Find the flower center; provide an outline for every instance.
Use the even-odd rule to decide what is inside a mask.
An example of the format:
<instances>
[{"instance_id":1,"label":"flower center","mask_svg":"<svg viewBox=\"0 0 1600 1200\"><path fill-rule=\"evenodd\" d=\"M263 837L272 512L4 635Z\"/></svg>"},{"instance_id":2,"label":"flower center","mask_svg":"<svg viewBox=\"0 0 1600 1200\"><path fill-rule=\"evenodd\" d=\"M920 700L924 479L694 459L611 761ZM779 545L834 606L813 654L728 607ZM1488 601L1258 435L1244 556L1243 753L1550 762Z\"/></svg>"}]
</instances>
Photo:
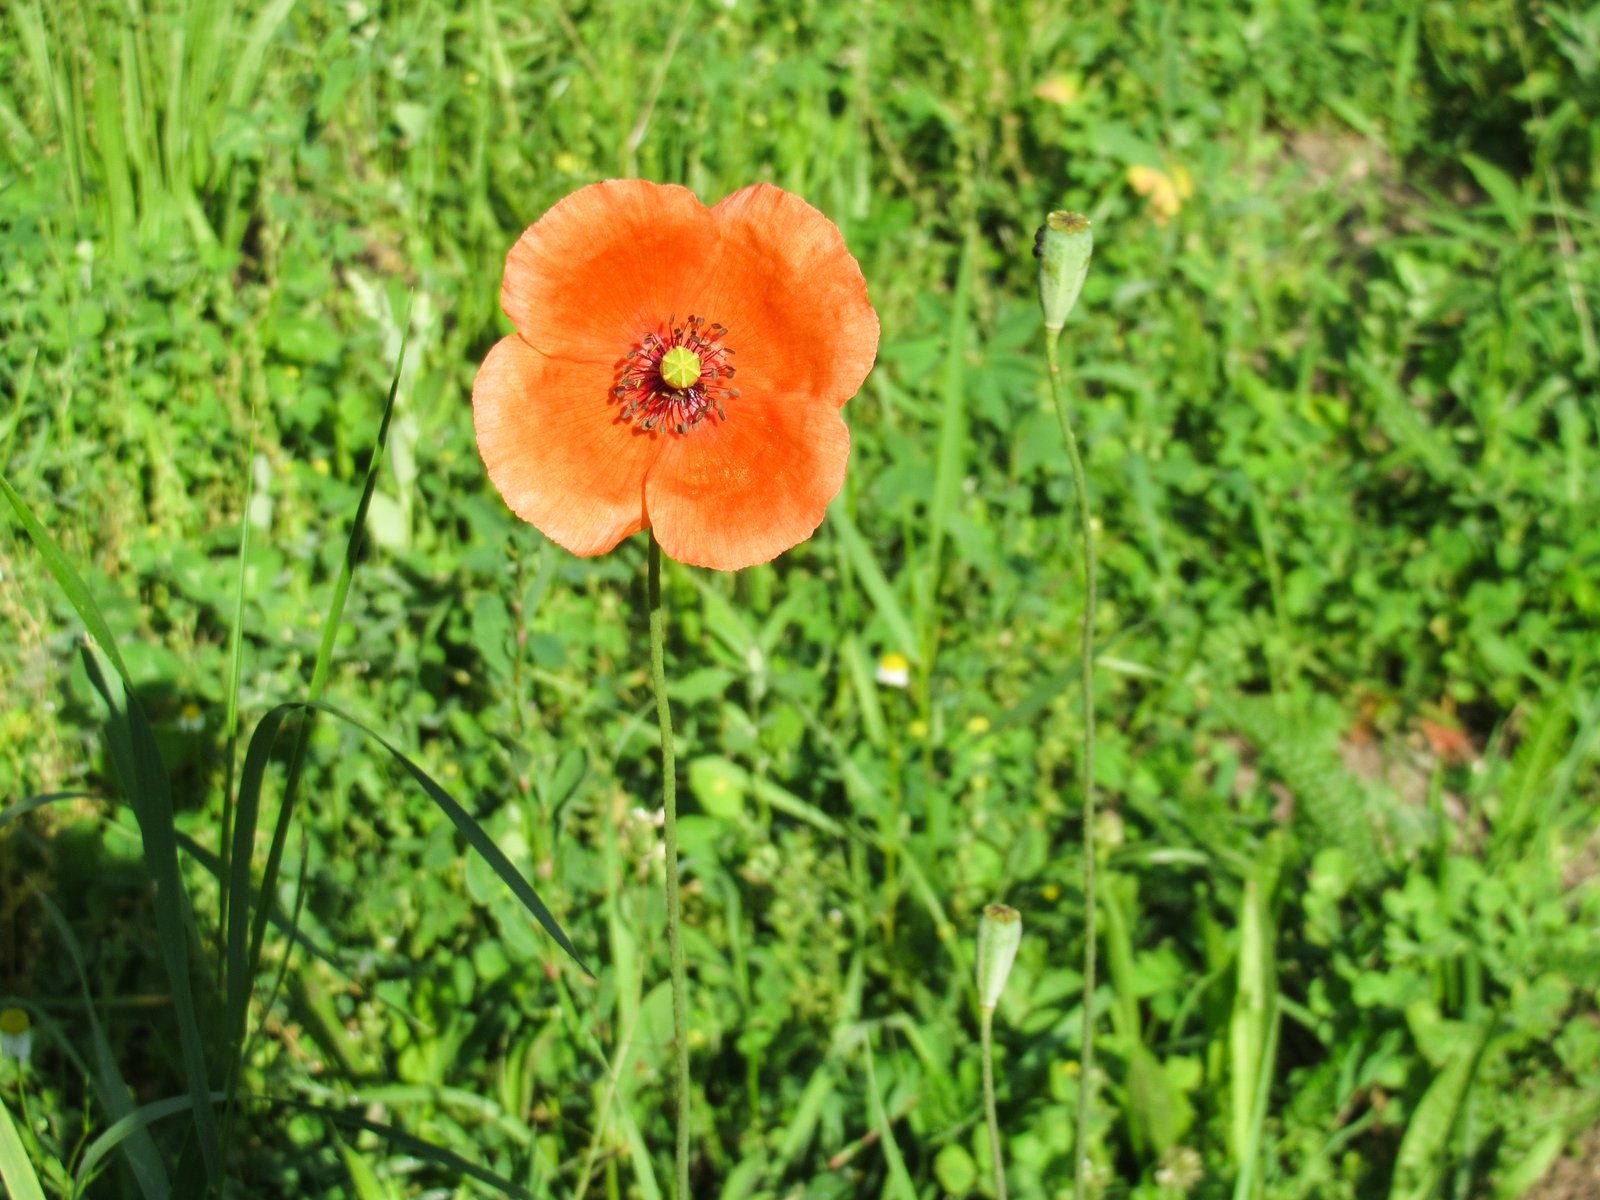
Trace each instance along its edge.
<instances>
[{"instance_id":1,"label":"flower center","mask_svg":"<svg viewBox=\"0 0 1600 1200\"><path fill-rule=\"evenodd\" d=\"M688 388L699 380L702 364L698 355L683 346L675 346L663 356L661 364L661 379L671 388L680 390Z\"/></svg>"},{"instance_id":2,"label":"flower center","mask_svg":"<svg viewBox=\"0 0 1600 1200\"><path fill-rule=\"evenodd\" d=\"M665 431L681 435L689 432L710 414L726 421L725 400L739 397L740 392L725 383L736 374L728 359L734 351L721 341L728 331L726 326L692 315L682 324L670 322L667 334L647 333L619 364L620 379L610 393L622 405L620 420L637 422L638 429L646 432Z\"/></svg>"}]
</instances>

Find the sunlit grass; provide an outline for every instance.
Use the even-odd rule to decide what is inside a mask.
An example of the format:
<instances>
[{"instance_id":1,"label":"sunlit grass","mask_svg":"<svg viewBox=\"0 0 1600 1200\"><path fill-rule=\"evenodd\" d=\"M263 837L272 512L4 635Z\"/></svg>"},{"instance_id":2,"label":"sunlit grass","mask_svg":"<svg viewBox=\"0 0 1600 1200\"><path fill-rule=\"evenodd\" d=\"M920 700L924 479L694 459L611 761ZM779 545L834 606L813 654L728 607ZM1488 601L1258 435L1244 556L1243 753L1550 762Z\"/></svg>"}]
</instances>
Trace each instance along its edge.
<instances>
[{"instance_id":1,"label":"sunlit grass","mask_svg":"<svg viewBox=\"0 0 1600 1200\"><path fill-rule=\"evenodd\" d=\"M1055 1196L1070 1187L1085 915L1078 886L1080 553L1039 347L1028 244L1045 211L1070 206L1094 218L1097 260L1064 343L1097 507L1102 1016L1089 1153L1112 1196L1521 1196L1600 1116L1594 1015L1597 468L1590 137L1600 106L1592 20L1576 8L1374 11L1367 7L731 5L266 5L170 1L130 28L120 9L19 3L0 41L0 469L84 586L66 593L6 504L0 552L0 1001L34 1013L33 1065L0 1061L0 1160L55 1197L90 1160L94 1195L145 1195L159 1177L204 1179L203 1097L229 1086L225 1040L179 1002L218 1016L219 894L257 914L264 836L247 886L222 834L233 681L241 733L312 687L404 755L335 718L315 723L256 971L247 973L253 1038L233 1084L252 1106L216 1166L262 1195L421 1195L479 1173L535 1196L663 1195L671 1178L670 1058L642 540L590 563L545 544L502 510L475 455L466 389L495 337L504 248L559 195L619 172L690 184L708 201L767 177L823 208L860 258L885 329L879 368L851 404L852 474L820 535L771 568L664 580L681 754L697 1184L709 1195L983 1194L988 1178L971 942L985 903L1020 909L1028 932L994 1028L1010 1193ZM579 971L462 831L478 829L549 906L594 976ZM140 745L133 775L164 775L171 810L129 812L118 757ZM76 648L86 626L111 656L112 722ZM873 667L886 652L911 659L911 688L882 687ZM411 336L384 446L378 436L402 332ZM265 795L282 795L288 746L259 760ZM364 551L352 561L346 535L370 477ZM461 805L442 813L406 761ZM329 597L354 561L342 616Z\"/></svg>"}]
</instances>

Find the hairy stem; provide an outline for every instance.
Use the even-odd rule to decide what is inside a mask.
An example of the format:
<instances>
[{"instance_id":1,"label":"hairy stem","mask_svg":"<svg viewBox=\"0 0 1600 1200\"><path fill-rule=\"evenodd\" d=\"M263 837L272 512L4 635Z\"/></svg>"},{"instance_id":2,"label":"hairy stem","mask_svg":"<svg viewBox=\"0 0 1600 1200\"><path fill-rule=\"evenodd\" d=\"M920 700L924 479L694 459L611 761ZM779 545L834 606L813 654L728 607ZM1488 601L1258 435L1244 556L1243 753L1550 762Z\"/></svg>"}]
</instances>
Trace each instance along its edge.
<instances>
[{"instance_id":1,"label":"hairy stem","mask_svg":"<svg viewBox=\"0 0 1600 1200\"><path fill-rule=\"evenodd\" d=\"M661 740L667 911L673 1006L676 1094L676 1134L675 1151L677 1200L688 1200L690 1086L687 1026L687 991L685 957L682 943L678 853L675 760L670 708L666 690L664 659L664 618L661 593L661 551L652 531L649 537L648 592L651 668Z\"/></svg>"},{"instance_id":2,"label":"hairy stem","mask_svg":"<svg viewBox=\"0 0 1600 1200\"><path fill-rule=\"evenodd\" d=\"M1092 1080L1094 1023L1093 1000L1096 987L1096 915L1094 822L1095 818L1094 755L1095 736L1093 674L1094 660L1093 623L1096 606L1096 565L1088 484L1067 406L1058 353L1059 331L1046 331L1046 346L1051 392L1070 458L1082 534L1085 587L1085 605L1082 629L1082 678L1084 734L1082 839L1083 845L1083 884L1085 915L1084 986L1082 1049L1075 1154L1075 1200L1084 1200L1086 1194L1088 1125Z\"/></svg>"},{"instance_id":3,"label":"hairy stem","mask_svg":"<svg viewBox=\"0 0 1600 1200\"><path fill-rule=\"evenodd\" d=\"M1003 1162L1001 1137L996 1107L993 1068L992 1028L994 1009L985 1004L981 1009L981 1050L984 1098L990 1145L996 1200L1008 1200Z\"/></svg>"}]
</instances>

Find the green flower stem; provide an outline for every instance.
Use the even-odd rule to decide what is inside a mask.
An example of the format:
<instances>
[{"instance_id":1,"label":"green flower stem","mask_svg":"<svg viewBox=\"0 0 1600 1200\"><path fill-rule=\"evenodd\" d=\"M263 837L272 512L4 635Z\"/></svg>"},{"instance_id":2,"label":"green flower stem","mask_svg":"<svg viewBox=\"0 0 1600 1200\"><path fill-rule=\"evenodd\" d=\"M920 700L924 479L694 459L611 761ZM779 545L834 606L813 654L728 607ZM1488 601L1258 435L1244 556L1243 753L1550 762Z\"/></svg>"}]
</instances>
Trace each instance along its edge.
<instances>
[{"instance_id":1,"label":"green flower stem","mask_svg":"<svg viewBox=\"0 0 1600 1200\"><path fill-rule=\"evenodd\" d=\"M996 1200L1007 1200L1007 1191L1003 1162L1001 1136L996 1107L993 1067L992 1029L994 1008L988 1005L982 1005L980 1012L981 1053L985 1110L989 1136Z\"/></svg>"},{"instance_id":2,"label":"green flower stem","mask_svg":"<svg viewBox=\"0 0 1600 1200\"><path fill-rule=\"evenodd\" d=\"M664 661L664 620L661 591L661 550L652 530L649 536L648 575L648 599L652 679L661 736L667 911L673 1005L676 1093L676 1134L675 1151L677 1200L690 1200L688 1183L690 1086L686 1004L687 996L685 956L682 943L678 851L675 762L670 706L667 695Z\"/></svg>"},{"instance_id":3,"label":"green flower stem","mask_svg":"<svg viewBox=\"0 0 1600 1200\"><path fill-rule=\"evenodd\" d=\"M1096 566L1088 485L1066 402L1058 354L1059 330L1046 331L1046 348L1052 397L1069 454L1082 532L1086 600L1082 631L1082 674L1084 730L1082 839L1084 904L1086 917L1082 1040L1075 1154L1075 1200L1084 1200L1086 1188L1088 1124L1093 1060L1093 999L1096 986L1096 945L1094 748L1095 742L1093 674L1094 655L1093 624L1096 602Z\"/></svg>"}]
</instances>

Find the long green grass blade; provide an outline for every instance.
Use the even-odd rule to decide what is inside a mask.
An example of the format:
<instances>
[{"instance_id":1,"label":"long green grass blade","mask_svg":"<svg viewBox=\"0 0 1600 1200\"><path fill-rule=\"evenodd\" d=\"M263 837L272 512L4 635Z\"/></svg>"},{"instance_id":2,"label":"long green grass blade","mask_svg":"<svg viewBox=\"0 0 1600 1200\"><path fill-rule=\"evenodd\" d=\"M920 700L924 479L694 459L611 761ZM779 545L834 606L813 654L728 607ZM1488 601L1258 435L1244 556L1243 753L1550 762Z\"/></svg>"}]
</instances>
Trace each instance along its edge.
<instances>
[{"instance_id":1,"label":"long green grass blade","mask_svg":"<svg viewBox=\"0 0 1600 1200\"><path fill-rule=\"evenodd\" d=\"M893 1196L898 1200L917 1200L917 1194L894 1135L893 1128L884 1105L876 1076L874 1060L869 1036L863 1036L862 1045L873 1124L888 1167L889 1185L885 1194Z\"/></svg>"},{"instance_id":2,"label":"long green grass blade","mask_svg":"<svg viewBox=\"0 0 1600 1200\"><path fill-rule=\"evenodd\" d=\"M396 362L356 511L352 521L346 549L323 631L310 685L310 695L313 700L320 698L332 663L333 651L356 564L365 545L367 516L385 455L403 371L409 335L410 317L409 310L402 324L402 334Z\"/></svg>"},{"instance_id":3,"label":"long green grass blade","mask_svg":"<svg viewBox=\"0 0 1600 1200\"><path fill-rule=\"evenodd\" d=\"M100 1163L126 1140L161 1120L191 1110L195 1104L192 1096L178 1096L145 1104L116 1120L99 1135L86 1149L73 1176L80 1192L87 1181L92 1179ZM208 1098L213 1105L224 1098L223 1093L214 1091Z\"/></svg>"},{"instance_id":4,"label":"long green grass blade","mask_svg":"<svg viewBox=\"0 0 1600 1200\"><path fill-rule=\"evenodd\" d=\"M334 953L316 942L303 932L292 927L287 919L274 906L270 919L274 927L312 956L323 962L346 980L350 979L349 970ZM211 875L220 881L225 873L222 859L180 830L175 834L179 848ZM259 903L259 898L252 893L249 898L250 904Z\"/></svg>"},{"instance_id":5,"label":"long green grass blade","mask_svg":"<svg viewBox=\"0 0 1600 1200\"><path fill-rule=\"evenodd\" d=\"M273 1103L317 1115L347 1129L372 1133L386 1140L403 1152L457 1175L474 1180L489 1187L493 1194L510 1197L514 1200L534 1200L532 1194L519 1185L443 1147L391 1125L371 1120L344 1109L285 1099Z\"/></svg>"},{"instance_id":6,"label":"long green grass blade","mask_svg":"<svg viewBox=\"0 0 1600 1200\"><path fill-rule=\"evenodd\" d=\"M41 893L37 897L54 925L70 960L79 984L85 1018L88 1022L93 1064L92 1080L100 1103L115 1120L134 1110L133 1095L124 1078L101 1022L87 978L82 951L69 923L49 897ZM147 1130L139 1129L123 1143L125 1156L141 1192L149 1200L165 1200L171 1193L171 1183L159 1151Z\"/></svg>"},{"instance_id":7,"label":"long green grass blade","mask_svg":"<svg viewBox=\"0 0 1600 1200\"><path fill-rule=\"evenodd\" d=\"M390 1194L378 1178L370 1163L348 1145L346 1141L335 1132L334 1139L339 1150L357 1200L391 1200Z\"/></svg>"},{"instance_id":8,"label":"long green grass blade","mask_svg":"<svg viewBox=\"0 0 1600 1200\"><path fill-rule=\"evenodd\" d=\"M943 568L943 551L952 515L960 502L968 441L966 357L970 334L970 302L976 238L969 235L964 241L946 336L946 352L932 500L930 509L927 572L918 599L922 606L919 616L926 654L930 660L937 635L938 594Z\"/></svg>"},{"instance_id":9,"label":"long green grass blade","mask_svg":"<svg viewBox=\"0 0 1600 1200\"><path fill-rule=\"evenodd\" d=\"M187 896L179 873L170 783L151 728L142 709L119 677L103 668L104 655L94 646L85 646L82 655L88 676L108 707L107 745L139 825L143 841L145 864L155 888L154 900L159 948L171 990L184 1070L194 1108L196 1129L208 1179L216 1179L220 1169L220 1141L215 1110L209 1100L208 1070L193 992L189 960Z\"/></svg>"},{"instance_id":10,"label":"long green grass blade","mask_svg":"<svg viewBox=\"0 0 1600 1200\"><path fill-rule=\"evenodd\" d=\"M388 1141L403 1152L455 1174L482 1183L499 1194L521 1200L535 1200L525 1188L441 1146L397 1128L336 1107L289 1098L241 1096L241 1100L313 1114L348 1130L370 1132ZM143 1105L112 1124L86 1148L74 1176L80 1188L92 1175L101 1162L127 1138L157 1122L190 1110L194 1102L191 1096L177 1096ZM214 1092L209 1097L213 1103L224 1101L224 1093ZM5 1132L0 1128L0 1141Z\"/></svg>"},{"instance_id":11,"label":"long green grass blade","mask_svg":"<svg viewBox=\"0 0 1600 1200\"><path fill-rule=\"evenodd\" d=\"M224 782L222 817L218 843L223 868L218 877L220 886L218 936L224 940L229 926L231 875L227 868L231 850L232 827L236 800L235 779L240 684L242 676L244 610L247 588L252 499L254 495L254 471L255 425L253 404L251 418L251 435L244 459L246 485L240 525L232 622L230 626L224 726ZM218 947L217 964L219 971L226 960L226 940Z\"/></svg>"},{"instance_id":12,"label":"long green grass blade","mask_svg":"<svg viewBox=\"0 0 1600 1200\"><path fill-rule=\"evenodd\" d=\"M228 869L230 878L226 886L233 900L228 917L225 1022L231 1053L228 1092L237 1076L244 1045L250 992L254 973L250 938L251 908L246 898L253 894L250 878L251 856L260 807L261 791L271 751L280 727L294 709L282 705L266 714L257 724L247 748L241 775ZM264 880L256 897L256 915L275 910L273 894Z\"/></svg>"},{"instance_id":13,"label":"long green grass blade","mask_svg":"<svg viewBox=\"0 0 1600 1200\"><path fill-rule=\"evenodd\" d=\"M260 902L251 914L235 901L228 915L225 1024L230 1052L227 1092L233 1094L244 1051L249 993L258 968L310 738L311 712L302 708L302 719L293 748L282 798L259 889ZM354 569L365 542L365 522L383 460L403 370L410 321L408 312L375 442L332 597L310 683L310 700L317 701L324 688ZM262 719L252 737L236 803L227 886L230 897L250 895L249 873L259 811L260 788L265 769L264 749L252 768L252 755L258 744L270 749L286 712ZM249 916L247 932L243 923Z\"/></svg>"},{"instance_id":14,"label":"long green grass blade","mask_svg":"<svg viewBox=\"0 0 1600 1200\"><path fill-rule=\"evenodd\" d=\"M1476 1023L1465 1030L1453 1054L1428 1087L1411 1118L1397 1156L1389 1200L1428 1200L1438 1194L1448 1156L1448 1147L1471 1091L1472 1083L1492 1037L1498 1019L1495 1013L1485 1013Z\"/></svg>"},{"instance_id":15,"label":"long green grass blade","mask_svg":"<svg viewBox=\"0 0 1600 1200\"><path fill-rule=\"evenodd\" d=\"M310 682L309 699L314 702L320 700L332 662L333 650L356 564L365 542L365 523L385 453L404 364L410 321L408 310L395 365L363 486L351 527ZM311 730L309 711L301 726L292 753L279 816L262 877L261 894L269 899L274 893L286 843ZM265 909L258 909L251 926L247 978L252 978L259 963L266 927ZM254 825L249 831L253 847Z\"/></svg>"},{"instance_id":16,"label":"long green grass blade","mask_svg":"<svg viewBox=\"0 0 1600 1200\"><path fill-rule=\"evenodd\" d=\"M1266 1116L1270 1106L1272 1080L1275 1073L1277 1049L1281 1024L1281 1007L1278 995L1274 990L1265 1025L1265 1033L1261 1054L1252 1088L1252 1105L1240 1170L1235 1182L1233 1200L1248 1200L1261 1193L1256 1182L1265 1158L1264 1131Z\"/></svg>"},{"instance_id":17,"label":"long green grass blade","mask_svg":"<svg viewBox=\"0 0 1600 1200\"><path fill-rule=\"evenodd\" d=\"M7 824L32 812L54 803L75 799L99 799L94 794L85 792L65 791L38 795L24 799L0 811L0 829L4 828Z\"/></svg>"},{"instance_id":18,"label":"long green grass blade","mask_svg":"<svg viewBox=\"0 0 1600 1200\"><path fill-rule=\"evenodd\" d=\"M0 494L4 495L50 571L89 632L100 645L123 681L131 687L132 680L117 648L116 641L91 592L71 563L25 502L0 473Z\"/></svg>"},{"instance_id":19,"label":"long green grass blade","mask_svg":"<svg viewBox=\"0 0 1600 1200\"><path fill-rule=\"evenodd\" d=\"M479 854L534 918L586 974L592 973L543 901L479 823L444 788L400 750L359 720L327 704L293 701L273 708L261 719L249 744L242 776L233 868L238 895L248 895L248 884L240 882L258 808L262 783L275 738L288 716L310 708L330 714L357 729L388 751L430 798L447 815L470 846ZM248 975L240 962L230 963L228 1001L229 1028L237 1035L241 1032L248 999ZM242 907L236 906L229 950L238 954L240 941L235 935L244 920ZM271 896L262 892L257 908L271 907Z\"/></svg>"},{"instance_id":20,"label":"long green grass blade","mask_svg":"<svg viewBox=\"0 0 1600 1200\"><path fill-rule=\"evenodd\" d=\"M1230 1099L1229 1146L1243 1175L1248 1175L1255 1165L1257 1081L1266 1054L1277 1004L1275 893L1284 852L1284 842L1276 834L1267 840L1245 885L1239 906L1239 934L1235 999L1228 1026L1230 1062Z\"/></svg>"},{"instance_id":21,"label":"long green grass blade","mask_svg":"<svg viewBox=\"0 0 1600 1200\"><path fill-rule=\"evenodd\" d=\"M854 573L897 644L895 648L914 660L920 658L920 650L914 630L892 586L864 538L841 504L831 511L829 521L850 568Z\"/></svg>"}]
</instances>

